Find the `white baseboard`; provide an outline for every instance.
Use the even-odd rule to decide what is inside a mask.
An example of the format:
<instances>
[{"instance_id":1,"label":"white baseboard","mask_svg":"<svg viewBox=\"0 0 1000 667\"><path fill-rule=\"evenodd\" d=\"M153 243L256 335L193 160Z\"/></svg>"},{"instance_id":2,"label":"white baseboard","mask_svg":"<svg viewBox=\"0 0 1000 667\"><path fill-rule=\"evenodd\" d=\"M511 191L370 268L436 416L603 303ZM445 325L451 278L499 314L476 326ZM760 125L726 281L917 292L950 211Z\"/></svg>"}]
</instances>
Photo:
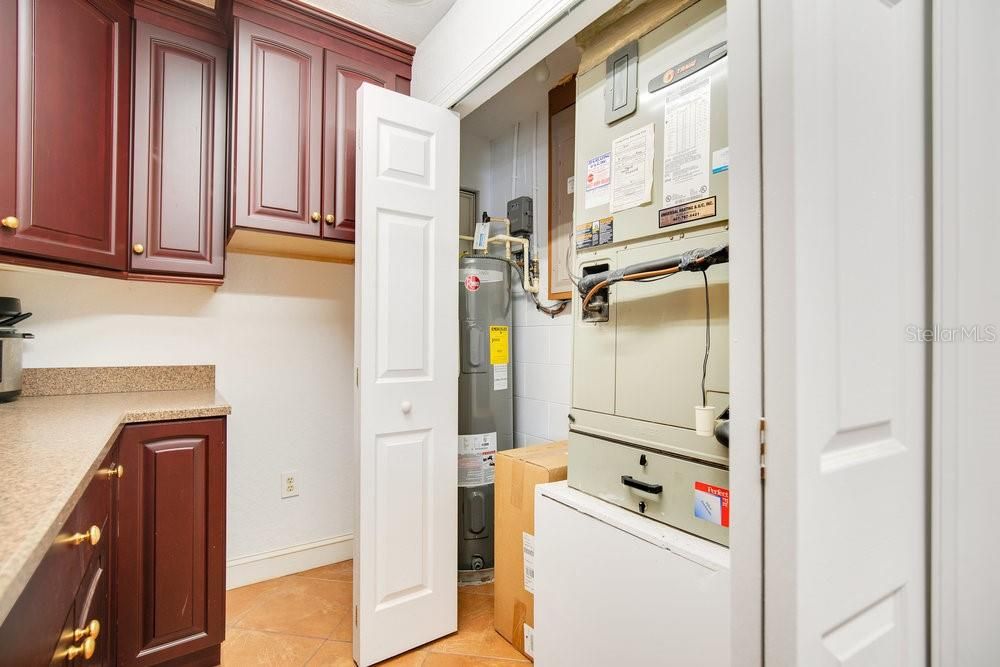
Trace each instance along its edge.
<instances>
[{"instance_id":1,"label":"white baseboard","mask_svg":"<svg viewBox=\"0 0 1000 667\"><path fill-rule=\"evenodd\" d=\"M227 561L227 570L226 585L227 590L329 564L351 559L353 555L353 534L347 534L317 541L237 558Z\"/></svg>"}]
</instances>

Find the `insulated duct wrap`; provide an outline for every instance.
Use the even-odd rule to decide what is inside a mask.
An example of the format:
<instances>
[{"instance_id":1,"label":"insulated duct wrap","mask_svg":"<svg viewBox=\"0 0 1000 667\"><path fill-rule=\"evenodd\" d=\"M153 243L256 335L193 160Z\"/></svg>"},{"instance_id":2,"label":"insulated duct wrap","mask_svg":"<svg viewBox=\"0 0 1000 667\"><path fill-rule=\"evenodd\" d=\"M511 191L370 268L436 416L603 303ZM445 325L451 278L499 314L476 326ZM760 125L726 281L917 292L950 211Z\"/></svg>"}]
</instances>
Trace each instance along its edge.
<instances>
[{"instance_id":1,"label":"insulated duct wrap","mask_svg":"<svg viewBox=\"0 0 1000 667\"><path fill-rule=\"evenodd\" d=\"M609 285L624 280L626 276L641 273L677 268L682 271L701 271L715 264L728 263L728 244L705 249L701 248L692 250L681 254L634 264L618 269L587 275L578 281L578 289L581 295L585 296L590 290L606 280Z\"/></svg>"}]
</instances>

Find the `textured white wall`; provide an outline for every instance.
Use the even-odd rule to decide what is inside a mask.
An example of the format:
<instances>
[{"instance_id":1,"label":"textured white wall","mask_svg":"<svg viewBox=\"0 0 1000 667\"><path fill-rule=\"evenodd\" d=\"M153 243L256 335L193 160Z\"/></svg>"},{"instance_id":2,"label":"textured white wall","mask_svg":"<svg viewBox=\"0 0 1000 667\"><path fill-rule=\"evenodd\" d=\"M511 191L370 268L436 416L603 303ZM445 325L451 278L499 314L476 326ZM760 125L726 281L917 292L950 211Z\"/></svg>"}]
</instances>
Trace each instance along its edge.
<instances>
[{"instance_id":1,"label":"textured white wall","mask_svg":"<svg viewBox=\"0 0 1000 667\"><path fill-rule=\"evenodd\" d=\"M514 289L514 414L515 446L566 439L570 398L571 327L572 318L568 310L554 319L538 312L519 286ZM518 140L517 175L513 191L515 196L529 195L534 198L535 225L541 259L542 300L547 293L547 231L548 227L547 140L547 97L540 96L536 109L513 120L520 123ZM506 215L506 202L510 200L513 152L513 124L496 127L492 137L475 136L465 130L462 137L462 186L481 190L480 205L493 215ZM489 104L505 104L503 92ZM535 143L536 110L538 119L537 148ZM537 164L537 192L533 173Z\"/></svg>"},{"instance_id":2,"label":"textured white wall","mask_svg":"<svg viewBox=\"0 0 1000 667\"><path fill-rule=\"evenodd\" d=\"M42 271L20 272L0 270L0 294L18 296L34 316L22 325L37 336L25 345L26 367L185 364L216 364L218 389L234 408L229 423L228 478L228 560L347 534L353 530L352 376L353 356L353 266L232 254L227 259L226 283L221 288L131 282ZM297 470L300 496L280 500L280 472Z\"/></svg>"}]
</instances>

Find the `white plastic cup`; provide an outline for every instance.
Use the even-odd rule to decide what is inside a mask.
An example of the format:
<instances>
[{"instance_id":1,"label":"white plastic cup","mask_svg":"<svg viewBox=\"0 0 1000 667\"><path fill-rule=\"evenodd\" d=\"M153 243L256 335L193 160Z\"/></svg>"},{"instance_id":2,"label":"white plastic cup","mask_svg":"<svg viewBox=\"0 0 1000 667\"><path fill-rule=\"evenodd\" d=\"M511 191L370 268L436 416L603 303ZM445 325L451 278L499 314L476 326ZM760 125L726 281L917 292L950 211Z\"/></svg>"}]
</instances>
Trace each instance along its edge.
<instances>
[{"instance_id":1,"label":"white plastic cup","mask_svg":"<svg viewBox=\"0 0 1000 667\"><path fill-rule=\"evenodd\" d=\"M713 406L695 406L695 416L696 434L700 436L710 437L714 435L715 409Z\"/></svg>"}]
</instances>

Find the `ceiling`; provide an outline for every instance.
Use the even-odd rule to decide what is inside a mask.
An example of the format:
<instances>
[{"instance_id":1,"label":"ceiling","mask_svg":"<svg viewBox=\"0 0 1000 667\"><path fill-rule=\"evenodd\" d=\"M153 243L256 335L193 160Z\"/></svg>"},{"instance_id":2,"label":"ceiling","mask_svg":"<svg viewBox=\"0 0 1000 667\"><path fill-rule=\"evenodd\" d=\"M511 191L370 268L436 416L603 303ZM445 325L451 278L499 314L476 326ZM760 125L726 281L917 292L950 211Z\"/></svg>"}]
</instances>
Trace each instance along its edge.
<instances>
[{"instance_id":1,"label":"ceiling","mask_svg":"<svg viewBox=\"0 0 1000 667\"><path fill-rule=\"evenodd\" d=\"M306 0L308 3L342 17L361 24L415 46L420 43L423 39L452 6L456 0Z\"/></svg>"}]
</instances>

